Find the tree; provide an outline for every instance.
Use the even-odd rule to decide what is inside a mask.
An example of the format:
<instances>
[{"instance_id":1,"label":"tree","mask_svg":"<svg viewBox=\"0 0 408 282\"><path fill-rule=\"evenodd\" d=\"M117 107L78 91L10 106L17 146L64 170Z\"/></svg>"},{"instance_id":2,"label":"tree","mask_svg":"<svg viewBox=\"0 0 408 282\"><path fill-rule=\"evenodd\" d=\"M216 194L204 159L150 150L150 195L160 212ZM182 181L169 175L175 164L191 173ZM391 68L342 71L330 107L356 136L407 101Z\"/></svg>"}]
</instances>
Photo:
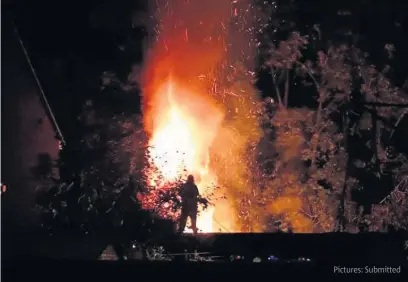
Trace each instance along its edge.
<instances>
[{"instance_id":1,"label":"tree","mask_svg":"<svg viewBox=\"0 0 408 282\"><path fill-rule=\"evenodd\" d=\"M281 41L278 46L271 44L267 54L266 67L271 70L271 76L275 85L278 108L271 122L276 134L276 149L279 153L274 175L277 176L270 184L273 190L278 186L279 193L268 191L268 198L274 199L270 211L274 214L285 214L289 221L297 221L297 227L308 225L303 216L311 220L314 231L329 231L334 229L334 220L337 216L337 229L351 231L356 230L358 223L354 219L358 213L355 201L352 195L355 189L367 184L352 173L356 156L350 153L350 137L353 141L364 142L363 138L356 138L356 131L360 131L364 113L371 115L373 121L370 132L374 154L370 168L371 173L380 173L384 178L384 172L380 169L395 161L386 157L384 146L390 146L383 142L387 130L384 124L388 124L404 115L404 111L395 111L385 108L373 110L374 104L404 103L408 97L401 90L393 86L386 76L387 70L380 72L366 62L367 56L356 47L344 44L339 46L332 45L325 51L319 50L315 56L310 56L308 39L293 32L287 40ZM304 91L311 85L317 95L316 106L306 109L291 109L288 102L290 80L300 79L305 84ZM284 93L282 98L280 83L284 84ZM309 53L309 58L304 58L305 50ZM276 79L280 73L283 81ZM358 117L352 116L357 113Z\"/></svg>"},{"instance_id":2,"label":"tree","mask_svg":"<svg viewBox=\"0 0 408 282\"><path fill-rule=\"evenodd\" d=\"M137 85L132 81L122 81L116 76L110 72L106 72L102 75L100 92L84 101L80 113L76 117L76 138L71 138L61 152L60 160L61 172L60 183L56 183L54 187L41 189L40 194L49 194L40 197L38 203L45 218L53 219L50 224L56 226L64 225L73 229L78 228L87 231L97 228L116 228L122 226L126 217L128 222L131 226L135 220L129 217L128 213L133 213L133 218L138 216L134 214L140 211L139 202L135 199L138 186L137 180L143 164L143 150L135 150L145 141L139 117Z\"/></svg>"}]
</instances>

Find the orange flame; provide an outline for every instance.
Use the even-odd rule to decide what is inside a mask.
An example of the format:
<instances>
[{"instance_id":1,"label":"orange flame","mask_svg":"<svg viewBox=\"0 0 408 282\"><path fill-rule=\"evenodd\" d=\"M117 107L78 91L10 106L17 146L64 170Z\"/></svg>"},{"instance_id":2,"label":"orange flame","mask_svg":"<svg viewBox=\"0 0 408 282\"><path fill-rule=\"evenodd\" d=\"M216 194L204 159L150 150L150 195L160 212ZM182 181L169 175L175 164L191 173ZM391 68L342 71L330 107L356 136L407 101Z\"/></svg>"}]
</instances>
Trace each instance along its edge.
<instances>
[{"instance_id":1,"label":"orange flame","mask_svg":"<svg viewBox=\"0 0 408 282\"><path fill-rule=\"evenodd\" d=\"M232 89L242 94L239 101L246 101L244 107L233 102L221 106L213 98L231 101L220 97L219 93L222 87L227 92L227 87L220 84L231 79L227 70L219 77L208 79L222 64L224 68L236 69L227 61L242 61L241 56L248 58L252 56L246 49L250 49L247 35L234 38L229 32L231 17L238 17L237 1L223 0L190 0L186 1L174 0L161 1L157 0L155 10L157 40L147 52L142 80L144 124L146 132L150 135L151 157L151 165L156 169L154 173L150 171L149 180L157 187L181 177L187 173L195 175L200 192L203 196L214 191L210 188L219 183L220 177L232 187L234 183L245 183L240 178L248 178L243 172L246 168L245 161L235 161L229 173L223 172L224 168L209 157L226 158L224 152L243 153L248 141L247 135L253 134L253 128L247 130L250 126L248 120L240 117L228 122L223 118L232 106L233 111L250 109L254 103L252 102L253 88L247 93L241 89ZM216 201L215 206L201 212L198 218L198 228L207 233L222 229L226 232L226 226L231 230L234 225L233 210L226 201ZM224 132L231 132L231 126L237 126L244 130L236 140L231 140L232 134L222 133L227 125L228 129ZM242 14L248 15L248 0L240 1ZM234 26L235 29L246 30L244 21L236 21L240 23ZM228 46L236 43L236 47L228 51ZM219 215L215 220L214 213ZM235 174L237 179L232 181Z\"/></svg>"},{"instance_id":2,"label":"orange flame","mask_svg":"<svg viewBox=\"0 0 408 282\"><path fill-rule=\"evenodd\" d=\"M209 150L212 143L219 128L223 117L222 112L202 95L192 92L187 88L183 88L182 83L178 84L169 78L162 86L158 88L158 96L163 97L160 114L156 115L153 131L149 144L151 148L150 155L152 162L157 172L150 175L151 186L162 186L167 182L175 181L187 173L195 175L200 192L204 197L208 193L207 188L217 180L215 175L209 168ZM198 228L204 232L210 232L213 230L212 225L212 215L215 209L211 207L199 213L197 221Z\"/></svg>"}]
</instances>

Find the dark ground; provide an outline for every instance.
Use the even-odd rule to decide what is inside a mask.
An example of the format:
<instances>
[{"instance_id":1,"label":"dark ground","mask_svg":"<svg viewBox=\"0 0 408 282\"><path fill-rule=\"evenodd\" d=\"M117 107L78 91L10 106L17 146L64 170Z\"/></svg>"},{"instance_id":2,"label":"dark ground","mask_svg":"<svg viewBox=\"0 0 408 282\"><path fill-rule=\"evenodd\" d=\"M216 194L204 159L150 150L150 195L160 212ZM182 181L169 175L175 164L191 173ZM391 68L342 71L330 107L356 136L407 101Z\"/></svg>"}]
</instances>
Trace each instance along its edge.
<instances>
[{"instance_id":1,"label":"dark ground","mask_svg":"<svg viewBox=\"0 0 408 282\"><path fill-rule=\"evenodd\" d=\"M249 258L259 257L266 258L273 255L281 259L293 259L301 257L308 257L319 263L342 260L346 261L389 262L408 261L408 249L403 250L408 238L408 234L403 232L391 234L379 233L344 234L340 233L312 234L262 233L258 234L250 233L222 233L200 234L196 237L189 235L178 236L166 234L161 237L151 238L148 243L163 246L167 253L178 253L199 251L227 257L231 255L240 255ZM103 230L99 230L87 235L65 232L60 234L48 235L44 232L36 232L30 231L26 233L12 234L3 233L3 235L13 239L6 245L2 245L9 251L7 257L3 249L3 261L11 261L22 258L45 259L94 260L98 258L107 245L126 241L122 236L123 232L110 232Z\"/></svg>"},{"instance_id":2,"label":"dark ground","mask_svg":"<svg viewBox=\"0 0 408 282\"><path fill-rule=\"evenodd\" d=\"M179 263L166 263L158 262L154 263L128 262L122 263L99 261L101 262L80 262L64 261L62 262L38 261L36 262L22 263L14 265L15 272L11 275L3 276L3 281L30 281L34 280L43 281L164 281L228 281L232 280L243 281L271 280L278 278L305 278L310 276L317 277L326 277L331 276L332 267L327 267L325 272L316 272L316 268L309 268L299 265L295 267L286 265L236 264L231 264L217 263L213 264ZM44 274L48 269L52 269L51 273ZM18 272L19 269L24 269L24 272Z\"/></svg>"},{"instance_id":3,"label":"dark ground","mask_svg":"<svg viewBox=\"0 0 408 282\"><path fill-rule=\"evenodd\" d=\"M226 263L221 262L205 263L118 261L95 261L112 237L105 233L103 237L96 235L85 237L61 236L34 238L33 235L16 238L21 245L21 250L26 249L26 253L15 259L2 262L2 281L158 281L162 280L177 281L191 280L196 281L224 281L228 280L253 281L258 279L295 278L303 279L310 277L322 279L326 278L341 278L341 276L333 276L333 266L362 267L369 266L382 267L386 266L395 267L401 266L401 275L361 275L356 277L370 278L374 281L407 281L408 273L408 253L404 249L404 240L407 234L362 234L358 235L344 234L303 235L285 234L214 234L200 235L197 241L190 235L180 239L168 238L160 243L168 249L177 252L189 251L198 246L200 251L210 251L228 258L229 254L242 255L251 259L242 262ZM282 259L278 262L268 262L265 257L273 255ZM296 262L292 259L308 256L312 262ZM251 261L254 256L263 258L263 263L256 264ZM348 281L352 276L346 276Z\"/></svg>"}]
</instances>

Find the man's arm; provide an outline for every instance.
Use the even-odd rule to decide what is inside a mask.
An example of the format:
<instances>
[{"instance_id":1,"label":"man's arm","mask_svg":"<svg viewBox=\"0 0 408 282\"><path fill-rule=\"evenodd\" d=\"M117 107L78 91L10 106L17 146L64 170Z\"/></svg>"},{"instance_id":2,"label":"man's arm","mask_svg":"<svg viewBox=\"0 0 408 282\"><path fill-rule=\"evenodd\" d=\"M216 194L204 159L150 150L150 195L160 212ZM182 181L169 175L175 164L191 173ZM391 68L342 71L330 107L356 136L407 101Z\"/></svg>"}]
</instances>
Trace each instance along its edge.
<instances>
[{"instance_id":1,"label":"man's arm","mask_svg":"<svg viewBox=\"0 0 408 282\"><path fill-rule=\"evenodd\" d=\"M185 193L185 186L186 185L182 184L179 191L179 195L183 198Z\"/></svg>"},{"instance_id":2,"label":"man's arm","mask_svg":"<svg viewBox=\"0 0 408 282\"><path fill-rule=\"evenodd\" d=\"M199 203L203 205L204 205L204 209L206 209L207 208L209 203L207 199L202 197L201 196L199 193L198 187L197 189L197 198Z\"/></svg>"},{"instance_id":3,"label":"man's arm","mask_svg":"<svg viewBox=\"0 0 408 282\"><path fill-rule=\"evenodd\" d=\"M196 187L198 186L194 184L194 188L198 199L199 198L201 197L199 191L198 187Z\"/></svg>"}]
</instances>

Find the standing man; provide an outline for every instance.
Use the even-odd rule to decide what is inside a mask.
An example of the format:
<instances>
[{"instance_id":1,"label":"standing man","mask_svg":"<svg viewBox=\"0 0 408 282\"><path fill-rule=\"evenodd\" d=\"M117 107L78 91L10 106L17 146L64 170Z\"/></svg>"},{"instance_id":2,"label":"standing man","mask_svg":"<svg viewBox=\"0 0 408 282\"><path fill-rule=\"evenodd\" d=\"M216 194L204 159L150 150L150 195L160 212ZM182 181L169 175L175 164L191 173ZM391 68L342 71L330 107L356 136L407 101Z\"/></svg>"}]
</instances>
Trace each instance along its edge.
<instances>
[{"instance_id":1,"label":"standing man","mask_svg":"<svg viewBox=\"0 0 408 282\"><path fill-rule=\"evenodd\" d=\"M199 191L194 181L194 177L191 175L189 175L186 182L182 186L180 192L180 196L182 200L182 209L179 226L179 232L180 234L184 231L188 217L190 217L192 228L194 235L197 235L197 228L196 223L197 219L199 195Z\"/></svg>"}]
</instances>

